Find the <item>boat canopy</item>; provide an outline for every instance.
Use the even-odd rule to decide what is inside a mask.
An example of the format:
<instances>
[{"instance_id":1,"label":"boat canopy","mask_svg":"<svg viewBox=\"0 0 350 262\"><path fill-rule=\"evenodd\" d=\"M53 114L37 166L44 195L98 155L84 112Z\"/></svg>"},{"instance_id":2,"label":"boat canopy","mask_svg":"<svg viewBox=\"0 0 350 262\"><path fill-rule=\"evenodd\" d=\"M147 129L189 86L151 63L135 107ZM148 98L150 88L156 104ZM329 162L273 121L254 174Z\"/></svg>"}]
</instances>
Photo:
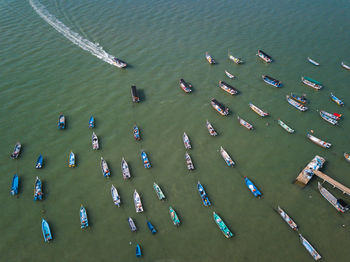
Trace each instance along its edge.
<instances>
[{"instance_id":1,"label":"boat canopy","mask_svg":"<svg viewBox=\"0 0 350 262\"><path fill-rule=\"evenodd\" d=\"M316 84L321 85L323 84L313 79L308 77L304 77L304 79Z\"/></svg>"}]
</instances>

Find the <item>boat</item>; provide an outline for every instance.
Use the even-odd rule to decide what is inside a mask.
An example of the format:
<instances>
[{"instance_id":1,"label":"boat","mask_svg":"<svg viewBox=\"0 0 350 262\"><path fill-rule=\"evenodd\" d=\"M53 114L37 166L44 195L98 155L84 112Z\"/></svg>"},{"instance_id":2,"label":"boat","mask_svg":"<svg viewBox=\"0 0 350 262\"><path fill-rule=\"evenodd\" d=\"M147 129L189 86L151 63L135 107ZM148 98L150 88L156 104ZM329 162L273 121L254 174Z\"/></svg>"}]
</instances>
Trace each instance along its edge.
<instances>
[{"instance_id":1,"label":"boat","mask_svg":"<svg viewBox=\"0 0 350 262\"><path fill-rule=\"evenodd\" d=\"M94 131L92 134L92 149L94 150L98 150L99 148L99 143L97 135L96 135Z\"/></svg>"},{"instance_id":2,"label":"boat","mask_svg":"<svg viewBox=\"0 0 350 262\"><path fill-rule=\"evenodd\" d=\"M141 153L141 157L145 168L150 168L151 166L151 165L146 153L143 151Z\"/></svg>"},{"instance_id":3,"label":"boat","mask_svg":"<svg viewBox=\"0 0 350 262\"><path fill-rule=\"evenodd\" d=\"M297 109L303 112L307 110L309 108L300 103L294 100L288 95L286 97L288 103Z\"/></svg>"},{"instance_id":4,"label":"boat","mask_svg":"<svg viewBox=\"0 0 350 262\"><path fill-rule=\"evenodd\" d=\"M341 62L341 66L346 69L349 70L350 70L350 66L345 64L344 62Z\"/></svg>"},{"instance_id":5,"label":"boat","mask_svg":"<svg viewBox=\"0 0 350 262\"><path fill-rule=\"evenodd\" d=\"M321 83L315 80L308 77L302 77L301 79L304 84L309 86L317 90L319 90L323 87Z\"/></svg>"},{"instance_id":6,"label":"boat","mask_svg":"<svg viewBox=\"0 0 350 262\"><path fill-rule=\"evenodd\" d=\"M133 128L133 133L134 139L138 141L141 140L139 128L138 128L136 124Z\"/></svg>"},{"instance_id":7,"label":"boat","mask_svg":"<svg viewBox=\"0 0 350 262\"><path fill-rule=\"evenodd\" d=\"M209 52L206 52L205 56L207 60L210 64L216 64L215 60L207 53Z\"/></svg>"},{"instance_id":8,"label":"boat","mask_svg":"<svg viewBox=\"0 0 350 262\"><path fill-rule=\"evenodd\" d=\"M85 228L89 227L88 226L88 219L86 209L82 206L84 205L81 205L80 210L80 225L82 229Z\"/></svg>"},{"instance_id":9,"label":"boat","mask_svg":"<svg viewBox=\"0 0 350 262\"><path fill-rule=\"evenodd\" d=\"M191 158L189 154L186 152L185 154L185 158L188 170L194 170L194 166Z\"/></svg>"},{"instance_id":10,"label":"boat","mask_svg":"<svg viewBox=\"0 0 350 262\"><path fill-rule=\"evenodd\" d=\"M143 212L144 211L143 208L142 204L141 199L137 191L136 192L136 188L133 195L134 199L134 203L135 207L137 213Z\"/></svg>"},{"instance_id":11,"label":"boat","mask_svg":"<svg viewBox=\"0 0 350 262\"><path fill-rule=\"evenodd\" d=\"M222 146L220 148L220 153L228 166L234 166L235 164L235 163L231 158L228 153L224 150Z\"/></svg>"},{"instance_id":12,"label":"boat","mask_svg":"<svg viewBox=\"0 0 350 262\"><path fill-rule=\"evenodd\" d=\"M219 215L214 212L213 213L213 217L215 222L218 226L222 232L225 236L226 238L230 238L234 236L234 235L226 225Z\"/></svg>"},{"instance_id":13,"label":"boat","mask_svg":"<svg viewBox=\"0 0 350 262\"><path fill-rule=\"evenodd\" d=\"M227 116L229 113L229 108L224 106L224 105L220 103L214 98L211 99L211 104L214 109L220 114L224 116Z\"/></svg>"},{"instance_id":14,"label":"boat","mask_svg":"<svg viewBox=\"0 0 350 262\"><path fill-rule=\"evenodd\" d=\"M300 103L305 105L306 103L307 105L308 101L305 97L306 96L299 96L295 94L291 93L290 97L296 101Z\"/></svg>"},{"instance_id":15,"label":"boat","mask_svg":"<svg viewBox=\"0 0 350 262\"><path fill-rule=\"evenodd\" d=\"M101 158L101 162L100 162L102 173L104 177L109 177L110 175L110 171L108 167L107 163L103 158L102 156Z\"/></svg>"},{"instance_id":16,"label":"boat","mask_svg":"<svg viewBox=\"0 0 350 262\"><path fill-rule=\"evenodd\" d=\"M181 225L180 224L180 221L177 215L177 214L171 206L169 208L169 212L174 225L177 226Z\"/></svg>"},{"instance_id":17,"label":"boat","mask_svg":"<svg viewBox=\"0 0 350 262\"><path fill-rule=\"evenodd\" d=\"M130 228L132 232L134 232L138 229L137 228L132 218L130 217L128 217L128 223Z\"/></svg>"},{"instance_id":18,"label":"boat","mask_svg":"<svg viewBox=\"0 0 350 262\"><path fill-rule=\"evenodd\" d=\"M327 149L331 147L331 143L326 142L308 133L307 132L307 136L311 141L320 146Z\"/></svg>"},{"instance_id":19,"label":"boat","mask_svg":"<svg viewBox=\"0 0 350 262\"><path fill-rule=\"evenodd\" d=\"M53 239L52 236L48 222L44 219L42 219L42 231L45 243L46 242L48 242Z\"/></svg>"},{"instance_id":20,"label":"boat","mask_svg":"<svg viewBox=\"0 0 350 262\"><path fill-rule=\"evenodd\" d=\"M340 212L344 213L349 210L349 205L343 200L342 199L338 199L334 196L326 189L323 187L322 186L320 182L318 182L318 187L319 191L324 198L336 209Z\"/></svg>"},{"instance_id":21,"label":"boat","mask_svg":"<svg viewBox=\"0 0 350 262\"><path fill-rule=\"evenodd\" d=\"M120 197L117 190L113 184L112 183L111 189L111 193L114 204L118 206L119 207L120 207L121 201Z\"/></svg>"},{"instance_id":22,"label":"boat","mask_svg":"<svg viewBox=\"0 0 350 262\"><path fill-rule=\"evenodd\" d=\"M338 123L338 121L329 115L332 115L328 113L326 115L324 110L323 112L321 109L320 114L321 118L328 122L329 123L333 125L339 124Z\"/></svg>"},{"instance_id":23,"label":"boat","mask_svg":"<svg viewBox=\"0 0 350 262\"><path fill-rule=\"evenodd\" d=\"M320 64L314 60L309 57L307 57L307 60L312 64L316 66L319 66Z\"/></svg>"},{"instance_id":24,"label":"boat","mask_svg":"<svg viewBox=\"0 0 350 262\"><path fill-rule=\"evenodd\" d=\"M237 64L241 64L245 62L240 58L236 57L235 57L230 54L228 54L229 59L235 63Z\"/></svg>"},{"instance_id":25,"label":"boat","mask_svg":"<svg viewBox=\"0 0 350 262\"><path fill-rule=\"evenodd\" d=\"M159 185L154 182L153 187L156 193L159 200L162 200L166 198Z\"/></svg>"},{"instance_id":26,"label":"boat","mask_svg":"<svg viewBox=\"0 0 350 262\"><path fill-rule=\"evenodd\" d=\"M75 154L71 151L69 155L69 162L68 166L71 167L75 167Z\"/></svg>"},{"instance_id":27,"label":"boat","mask_svg":"<svg viewBox=\"0 0 350 262\"><path fill-rule=\"evenodd\" d=\"M283 122L282 120L278 119L278 124L284 129L288 132L290 133L294 133L295 131Z\"/></svg>"},{"instance_id":28,"label":"boat","mask_svg":"<svg viewBox=\"0 0 350 262\"><path fill-rule=\"evenodd\" d=\"M261 50L258 50L258 53L256 55L262 59L264 61L268 63L271 63L273 61L271 57Z\"/></svg>"},{"instance_id":29,"label":"boat","mask_svg":"<svg viewBox=\"0 0 350 262\"><path fill-rule=\"evenodd\" d=\"M239 117L240 116L237 116L238 120L239 120L240 124L249 130L252 130L253 129L253 125L252 125Z\"/></svg>"},{"instance_id":30,"label":"boat","mask_svg":"<svg viewBox=\"0 0 350 262\"><path fill-rule=\"evenodd\" d=\"M223 81L220 80L219 83L219 87L223 90L232 95L234 95L238 94L238 90L236 89L232 86L228 84Z\"/></svg>"},{"instance_id":31,"label":"boat","mask_svg":"<svg viewBox=\"0 0 350 262\"><path fill-rule=\"evenodd\" d=\"M34 198L35 202L37 200L42 200L43 196L42 188L42 184L41 180L37 177L36 178L34 188Z\"/></svg>"},{"instance_id":32,"label":"boat","mask_svg":"<svg viewBox=\"0 0 350 262\"><path fill-rule=\"evenodd\" d=\"M58 128L61 129L65 129L65 117L62 113L59 117L58 122Z\"/></svg>"},{"instance_id":33,"label":"boat","mask_svg":"<svg viewBox=\"0 0 350 262\"><path fill-rule=\"evenodd\" d=\"M344 153L344 157L346 161L350 162L350 155L348 153Z\"/></svg>"},{"instance_id":34,"label":"boat","mask_svg":"<svg viewBox=\"0 0 350 262\"><path fill-rule=\"evenodd\" d=\"M93 116L91 116L89 120L89 126L87 127L91 128L94 128L95 126L95 120Z\"/></svg>"},{"instance_id":35,"label":"boat","mask_svg":"<svg viewBox=\"0 0 350 262\"><path fill-rule=\"evenodd\" d=\"M121 163L122 174L124 179L129 179L131 176L130 171L128 165L128 164L124 158L123 156Z\"/></svg>"},{"instance_id":36,"label":"boat","mask_svg":"<svg viewBox=\"0 0 350 262\"><path fill-rule=\"evenodd\" d=\"M191 149L191 144L188 136L184 131L183 138L183 142L186 149Z\"/></svg>"},{"instance_id":37,"label":"boat","mask_svg":"<svg viewBox=\"0 0 350 262\"><path fill-rule=\"evenodd\" d=\"M282 87L282 83L278 80L266 75L262 75L262 78L264 82L277 88L278 88Z\"/></svg>"},{"instance_id":38,"label":"boat","mask_svg":"<svg viewBox=\"0 0 350 262\"><path fill-rule=\"evenodd\" d=\"M37 169L41 169L43 165L43 158L41 154L40 154L37 160L35 167Z\"/></svg>"},{"instance_id":39,"label":"boat","mask_svg":"<svg viewBox=\"0 0 350 262\"><path fill-rule=\"evenodd\" d=\"M192 91L191 86L192 88L192 85L188 83L183 79L180 79L179 84L180 84L180 88L186 93L191 93Z\"/></svg>"},{"instance_id":40,"label":"boat","mask_svg":"<svg viewBox=\"0 0 350 262\"><path fill-rule=\"evenodd\" d=\"M12 159L17 159L21 151L21 147L22 147L21 143L17 142L15 145L13 152L10 156Z\"/></svg>"},{"instance_id":41,"label":"boat","mask_svg":"<svg viewBox=\"0 0 350 262\"><path fill-rule=\"evenodd\" d=\"M269 113L265 112L256 106L251 103L249 103L249 107L256 113L261 116L264 117L269 115Z\"/></svg>"},{"instance_id":42,"label":"boat","mask_svg":"<svg viewBox=\"0 0 350 262\"><path fill-rule=\"evenodd\" d=\"M142 255L141 248L139 244L137 244L136 247L136 257L141 257Z\"/></svg>"},{"instance_id":43,"label":"boat","mask_svg":"<svg viewBox=\"0 0 350 262\"><path fill-rule=\"evenodd\" d=\"M207 119L206 121L206 126L210 135L213 136L217 136L217 133L211 124Z\"/></svg>"},{"instance_id":44,"label":"boat","mask_svg":"<svg viewBox=\"0 0 350 262\"><path fill-rule=\"evenodd\" d=\"M234 79L237 78L226 70L225 71L226 76L230 78L230 79Z\"/></svg>"},{"instance_id":45,"label":"boat","mask_svg":"<svg viewBox=\"0 0 350 262\"><path fill-rule=\"evenodd\" d=\"M313 259L317 261L318 260L322 258L321 256L309 242L299 233L299 237L301 242L305 248L313 258Z\"/></svg>"},{"instance_id":46,"label":"boat","mask_svg":"<svg viewBox=\"0 0 350 262\"><path fill-rule=\"evenodd\" d=\"M123 61L122 60L115 57L113 57L112 60L113 65L114 65L119 68L123 68L127 67L127 63Z\"/></svg>"},{"instance_id":47,"label":"boat","mask_svg":"<svg viewBox=\"0 0 350 262\"><path fill-rule=\"evenodd\" d=\"M205 206L209 206L211 205L211 201L210 203L208 196L205 191L204 188L198 180L197 187L197 188L201 198L204 205Z\"/></svg>"},{"instance_id":48,"label":"boat","mask_svg":"<svg viewBox=\"0 0 350 262\"><path fill-rule=\"evenodd\" d=\"M131 88L131 92L132 100L134 103L138 103L140 100L139 96L138 95L137 90L135 85L132 85Z\"/></svg>"},{"instance_id":49,"label":"boat","mask_svg":"<svg viewBox=\"0 0 350 262\"><path fill-rule=\"evenodd\" d=\"M147 225L152 234L155 234L157 231L153 225L152 225L150 221L147 221Z\"/></svg>"},{"instance_id":50,"label":"boat","mask_svg":"<svg viewBox=\"0 0 350 262\"><path fill-rule=\"evenodd\" d=\"M13 177L12 182L10 194L13 195L17 195L18 193L19 181L19 179L16 173Z\"/></svg>"},{"instance_id":51,"label":"boat","mask_svg":"<svg viewBox=\"0 0 350 262\"><path fill-rule=\"evenodd\" d=\"M261 193L258 189L252 182L253 181L249 180L245 175L244 180L245 178L245 182L248 188L252 193L255 197L260 198L261 198L262 194Z\"/></svg>"},{"instance_id":52,"label":"boat","mask_svg":"<svg viewBox=\"0 0 350 262\"><path fill-rule=\"evenodd\" d=\"M333 113L329 113L325 111L319 111L321 112L325 115L330 118L338 121L340 120L342 115L341 114Z\"/></svg>"},{"instance_id":53,"label":"boat","mask_svg":"<svg viewBox=\"0 0 350 262\"><path fill-rule=\"evenodd\" d=\"M298 231L298 227L297 225L289 216L283 209L278 206L276 211L279 213L282 218L289 226L289 227L295 231Z\"/></svg>"},{"instance_id":54,"label":"boat","mask_svg":"<svg viewBox=\"0 0 350 262\"><path fill-rule=\"evenodd\" d=\"M337 104L341 106L345 106L344 105L343 101L338 98L332 93L330 95L332 100Z\"/></svg>"}]
</instances>

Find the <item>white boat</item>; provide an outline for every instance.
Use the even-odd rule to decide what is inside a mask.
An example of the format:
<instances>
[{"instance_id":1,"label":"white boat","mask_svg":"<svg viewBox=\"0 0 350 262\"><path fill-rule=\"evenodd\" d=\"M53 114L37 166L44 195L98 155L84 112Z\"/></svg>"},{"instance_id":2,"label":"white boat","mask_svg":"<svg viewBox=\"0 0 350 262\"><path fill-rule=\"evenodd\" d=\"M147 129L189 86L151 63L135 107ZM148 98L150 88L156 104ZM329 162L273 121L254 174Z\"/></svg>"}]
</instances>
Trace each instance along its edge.
<instances>
[{"instance_id":1,"label":"white boat","mask_svg":"<svg viewBox=\"0 0 350 262\"><path fill-rule=\"evenodd\" d=\"M99 149L99 144L97 135L93 132L92 137L92 149L96 150Z\"/></svg>"},{"instance_id":2,"label":"white boat","mask_svg":"<svg viewBox=\"0 0 350 262\"><path fill-rule=\"evenodd\" d=\"M187 149L191 149L191 144L189 139L186 133L184 132L183 136L183 140L185 148Z\"/></svg>"},{"instance_id":3,"label":"white boat","mask_svg":"<svg viewBox=\"0 0 350 262\"><path fill-rule=\"evenodd\" d=\"M318 187L319 191L324 198L335 208L339 211L343 213L344 213L349 210L349 206L348 205L344 200L335 198L333 195L318 182Z\"/></svg>"},{"instance_id":4,"label":"white boat","mask_svg":"<svg viewBox=\"0 0 350 262\"><path fill-rule=\"evenodd\" d=\"M264 117L270 115L266 112L265 112L256 106L251 103L249 103L249 107L256 113L261 116Z\"/></svg>"},{"instance_id":5,"label":"white boat","mask_svg":"<svg viewBox=\"0 0 350 262\"><path fill-rule=\"evenodd\" d=\"M253 129L253 125L252 125L238 116L237 117L237 118L242 126L243 126L249 130L252 130Z\"/></svg>"},{"instance_id":6,"label":"white boat","mask_svg":"<svg viewBox=\"0 0 350 262\"><path fill-rule=\"evenodd\" d=\"M230 60L237 64L241 64L245 62L240 58L236 57L235 57L230 54L228 56Z\"/></svg>"},{"instance_id":7,"label":"white boat","mask_svg":"<svg viewBox=\"0 0 350 262\"><path fill-rule=\"evenodd\" d=\"M206 120L206 124L208 131L211 136L217 136L217 133L211 124L208 120Z\"/></svg>"},{"instance_id":8,"label":"white boat","mask_svg":"<svg viewBox=\"0 0 350 262\"><path fill-rule=\"evenodd\" d=\"M225 74L231 79L235 79L236 77L228 72L229 71L225 70Z\"/></svg>"},{"instance_id":9,"label":"white boat","mask_svg":"<svg viewBox=\"0 0 350 262\"><path fill-rule=\"evenodd\" d=\"M142 204L141 199L137 191L136 190L135 188L134 195L133 194L134 198L134 202L135 208L137 213L143 212L143 208Z\"/></svg>"},{"instance_id":10,"label":"white boat","mask_svg":"<svg viewBox=\"0 0 350 262\"><path fill-rule=\"evenodd\" d=\"M299 233L299 237L301 242L305 248L310 254L313 258L313 259L317 261L318 260L322 258L320 255L310 243L300 234Z\"/></svg>"},{"instance_id":11,"label":"white boat","mask_svg":"<svg viewBox=\"0 0 350 262\"><path fill-rule=\"evenodd\" d=\"M307 60L311 63L316 66L319 66L320 64L314 60L309 57L307 57Z\"/></svg>"},{"instance_id":12,"label":"white boat","mask_svg":"<svg viewBox=\"0 0 350 262\"><path fill-rule=\"evenodd\" d=\"M189 154L186 152L185 154L185 158L188 170L194 170L194 166L191 158Z\"/></svg>"},{"instance_id":13,"label":"white boat","mask_svg":"<svg viewBox=\"0 0 350 262\"><path fill-rule=\"evenodd\" d=\"M349 70L350 70L350 66L345 64L344 62L341 62L341 66L346 69Z\"/></svg>"},{"instance_id":14,"label":"white boat","mask_svg":"<svg viewBox=\"0 0 350 262\"><path fill-rule=\"evenodd\" d=\"M112 60L113 64L114 65L119 68L123 68L127 67L127 63L115 57L114 56Z\"/></svg>"},{"instance_id":15,"label":"white boat","mask_svg":"<svg viewBox=\"0 0 350 262\"><path fill-rule=\"evenodd\" d=\"M297 109L303 112L307 110L309 108L300 103L296 101L289 97L291 96L287 95L286 98L288 103Z\"/></svg>"},{"instance_id":16,"label":"white boat","mask_svg":"<svg viewBox=\"0 0 350 262\"><path fill-rule=\"evenodd\" d=\"M125 159L124 158L123 156L121 163L122 174L124 179L129 179L131 176L129 168L127 163Z\"/></svg>"},{"instance_id":17,"label":"white boat","mask_svg":"<svg viewBox=\"0 0 350 262\"><path fill-rule=\"evenodd\" d=\"M331 143L326 142L308 133L307 136L311 141L320 146L324 148L328 148L327 149L331 147Z\"/></svg>"},{"instance_id":18,"label":"white boat","mask_svg":"<svg viewBox=\"0 0 350 262\"><path fill-rule=\"evenodd\" d=\"M120 207L121 201L120 197L117 190L113 184L112 183L111 189L111 193L114 204L118 206L119 207Z\"/></svg>"},{"instance_id":19,"label":"white boat","mask_svg":"<svg viewBox=\"0 0 350 262\"><path fill-rule=\"evenodd\" d=\"M293 229L294 231L298 231L298 227L296 223L292 220L284 210L279 207L281 206L278 206L277 211L285 222L289 225L289 227Z\"/></svg>"},{"instance_id":20,"label":"white boat","mask_svg":"<svg viewBox=\"0 0 350 262\"><path fill-rule=\"evenodd\" d=\"M220 148L220 153L228 166L234 166L235 164L235 163L231 158L228 153L224 150L222 146Z\"/></svg>"}]
</instances>

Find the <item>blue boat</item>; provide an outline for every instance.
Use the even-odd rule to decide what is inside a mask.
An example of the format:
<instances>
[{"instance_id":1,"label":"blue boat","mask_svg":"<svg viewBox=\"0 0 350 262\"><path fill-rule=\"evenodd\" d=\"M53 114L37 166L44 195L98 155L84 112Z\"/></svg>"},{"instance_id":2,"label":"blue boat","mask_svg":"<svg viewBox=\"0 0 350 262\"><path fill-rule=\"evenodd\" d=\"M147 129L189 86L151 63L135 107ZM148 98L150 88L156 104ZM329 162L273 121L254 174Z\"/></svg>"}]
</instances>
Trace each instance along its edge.
<instances>
[{"instance_id":1,"label":"blue boat","mask_svg":"<svg viewBox=\"0 0 350 262\"><path fill-rule=\"evenodd\" d=\"M197 187L198 191L201 197L202 201L205 207L206 206L210 206L211 204L211 202L210 202L208 197L204 189L204 188L198 180Z\"/></svg>"},{"instance_id":2,"label":"blue boat","mask_svg":"<svg viewBox=\"0 0 350 262\"><path fill-rule=\"evenodd\" d=\"M69 167L75 167L75 155L71 150L69 157Z\"/></svg>"},{"instance_id":3,"label":"blue boat","mask_svg":"<svg viewBox=\"0 0 350 262\"><path fill-rule=\"evenodd\" d=\"M139 128L138 128L136 124L133 128L133 135L136 141L137 139L137 141L141 140Z\"/></svg>"},{"instance_id":4,"label":"blue boat","mask_svg":"<svg viewBox=\"0 0 350 262\"><path fill-rule=\"evenodd\" d=\"M45 242L50 242L48 241L52 240L52 236L48 222L44 219L42 219L42 231Z\"/></svg>"},{"instance_id":5,"label":"blue boat","mask_svg":"<svg viewBox=\"0 0 350 262\"><path fill-rule=\"evenodd\" d=\"M247 178L248 177L244 177L245 181L246 184L248 188L252 193L255 197L259 198L263 195L261 193L257 188L252 182L252 181Z\"/></svg>"},{"instance_id":6,"label":"blue boat","mask_svg":"<svg viewBox=\"0 0 350 262\"><path fill-rule=\"evenodd\" d=\"M332 93L330 95L332 100L336 103L341 106L345 106L344 105L343 101L338 98Z\"/></svg>"},{"instance_id":7,"label":"blue boat","mask_svg":"<svg viewBox=\"0 0 350 262\"><path fill-rule=\"evenodd\" d=\"M262 75L263 81L268 84L276 87L277 88L281 87L282 85L282 83L278 80L275 79L271 77L266 75Z\"/></svg>"},{"instance_id":8,"label":"blue boat","mask_svg":"<svg viewBox=\"0 0 350 262\"><path fill-rule=\"evenodd\" d=\"M146 153L143 151L141 153L141 157L145 168L150 168L151 166L151 165L148 158Z\"/></svg>"},{"instance_id":9,"label":"blue boat","mask_svg":"<svg viewBox=\"0 0 350 262\"><path fill-rule=\"evenodd\" d=\"M37 169L41 169L43 165L43 158L41 154L40 154L37 160L35 167Z\"/></svg>"},{"instance_id":10,"label":"blue boat","mask_svg":"<svg viewBox=\"0 0 350 262\"><path fill-rule=\"evenodd\" d=\"M65 129L65 117L62 113L59 117L58 122L58 128L61 129Z\"/></svg>"},{"instance_id":11,"label":"blue boat","mask_svg":"<svg viewBox=\"0 0 350 262\"><path fill-rule=\"evenodd\" d=\"M93 116L91 116L89 120L89 128L94 128L95 126L95 121Z\"/></svg>"},{"instance_id":12,"label":"blue boat","mask_svg":"<svg viewBox=\"0 0 350 262\"><path fill-rule=\"evenodd\" d=\"M34 189L34 198L35 202L37 200L42 200L43 196L42 188L42 184L41 180L37 177L36 177Z\"/></svg>"},{"instance_id":13,"label":"blue boat","mask_svg":"<svg viewBox=\"0 0 350 262\"><path fill-rule=\"evenodd\" d=\"M84 205L81 205L80 210L80 220L81 228L84 229L82 228L87 228L88 226L88 219L86 209L82 206Z\"/></svg>"},{"instance_id":14,"label":"blue boat","mask_svg":"<svg viewBox=\"0 0 350 262\"><path fill-rule=\"evenodd\" d=\"M152 226L151 222L147 221L147 225L153 235L154 234L157 232L153 225Z\"/></svg>"},{"instance_id":15,"label":"blue boat","mask_svg":"<svg viewBox=\"0 0 350 262\"><path fill-rule=\"evenodd\" d=\"M141 257L142 254L140 245L138 243L136 246L136 257L139 257L137 258Z\"/></svg>"},{"instance_id":16,"label":"blue boat","mask_svg":"<svg viewBox=\"0 0 350 262\"><path fill-rule=\"evenodd\" d=\"M13 177L11 189L10 193L12 194L10 195L17 195L18 193L19 178L18 177L16 173Z\"/></svg>"}]
</instances>

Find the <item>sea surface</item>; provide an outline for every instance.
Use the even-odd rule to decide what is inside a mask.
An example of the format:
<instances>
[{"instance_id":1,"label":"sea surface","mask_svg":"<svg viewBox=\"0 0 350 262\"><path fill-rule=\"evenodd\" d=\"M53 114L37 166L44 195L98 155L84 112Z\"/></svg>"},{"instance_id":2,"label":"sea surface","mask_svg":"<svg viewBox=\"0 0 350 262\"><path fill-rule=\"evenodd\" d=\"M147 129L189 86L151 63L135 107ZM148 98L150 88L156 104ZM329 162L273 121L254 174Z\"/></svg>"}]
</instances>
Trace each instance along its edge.
<instances>
[{"instance_id":1,"label":"sea surface","mask_svg":"<svg viewBox=\"0 0 350 262\"><path fill-rule=\"evenodd\" d=\"M316 154L326 158L325 173L350 187L350 165L343 157L343 152L350 152L350 73L340 66L341 60L350 65L349 1L282 1L150 0L146 1L78 0L70 1L48 0L1 0L0 5L0 105L1 127L0 154L0 261L152 261L156 262L259 261L314 261L299 241L297 233L293 232L274 210L279 205L296 221L302 234L322 255L322 261L337 262L350 261L350 214L339 214L317 191L318 178L313 178L304 189L292 183L297 175ZM292 92L305 95L310 101L308 112L300 112L287 103L285 96ZM186 170L182 133L187 132L192 144L191 155L196 168L192 173ZM333 126L321 119L318 113L320 109L344 114L339 126ZM213 211L219 214L236 236L227 240L213 221ZM324 149L312 143L305 136L310 129L319 137L333 144L330 149ZM230 108L230 115L224 118L211 108L210 101L213 97ZM36 175L43 181L44 201L33 201L33 188ZM263 199L255 199L244 183L244 176L250 177L263 194ZM49 222L54 238L51 243L44 243L41 230L42 217ZM323 82L324 88L318 92L300 82L303 75ZM212 203L212 207L204 207L196 188L198 180L202 183ZM84 230L80 229L79 210L81 203L87 208L90 227ZM240 94L232 97L217 86L220 79L238 88ZM120 163L123 156L128 161L133 178L124 182L121 174ZM281 89L266 85L261 78L264 73L284 82ZM219 152L220 145L224 147L236 163L235 167L227 167ZM15 173L19 176L20 186L18 198L9 194L12 178ZM144 208L144 213L135 213L133 194L135 188L140 194ZM112 183L118 188L122 203L120 208L114 206L110 192ZM110 55L125 60L130 66L123 70L109 64ZM187 95L178 87L180 77L193 84L193 93ZM105 158L111 170L110 179L103 178L100 167L100 156ZM249 101L271 114L263 120L247 106ZM18 161L9 157L17 140L23 144L23 150ZM137 85L141 98L139 105L131 102L130 85ZM275 60L268 65L256 57L257 49L262 49ZM326 183L325 187L334 195L350 203L350 197ZM181 221L179 228L173 225L169 215L169 205L175 209ZM140 156L141 149L146 151L152 164L152 169L144 169ZM154 182L158 183L167 197L163 202L158 200L152 186ZM91 147L92 130L99 136L101 149L94 152ZM56 129L60 112L67 117L67 130ZM239 125L237 115L253 124L255 129L251 132ZM290 135L276 123L279 118L297 131ZM71 150L76 154L77 168L68 168L68 156ZM244 59L245 64L237 65L228 60L228 52ZM138 142L132 137L132 128L136 123L140 128L142 140ZM205 125L207 118L219 134L216 138L209 135ZM345 102L345 107L340 107L330 100L331 91ZM40 152L44 158L44 168L40 170L33 168ZM135 234L130 231L127 220L130 215L139 229ZM212 67L205 59L205 52L209 52L218 63ZM152 236L146 225L148 219L159 231ZM91 114L97 119L94 131L87 127ZM139 260L135 256L135 245L141 244L143 255ZM237 76L237 80L229 80L224 73L225 69ZM320 63L318 68L305 59L309 56Z\"/></svg>"}]
</instances>

